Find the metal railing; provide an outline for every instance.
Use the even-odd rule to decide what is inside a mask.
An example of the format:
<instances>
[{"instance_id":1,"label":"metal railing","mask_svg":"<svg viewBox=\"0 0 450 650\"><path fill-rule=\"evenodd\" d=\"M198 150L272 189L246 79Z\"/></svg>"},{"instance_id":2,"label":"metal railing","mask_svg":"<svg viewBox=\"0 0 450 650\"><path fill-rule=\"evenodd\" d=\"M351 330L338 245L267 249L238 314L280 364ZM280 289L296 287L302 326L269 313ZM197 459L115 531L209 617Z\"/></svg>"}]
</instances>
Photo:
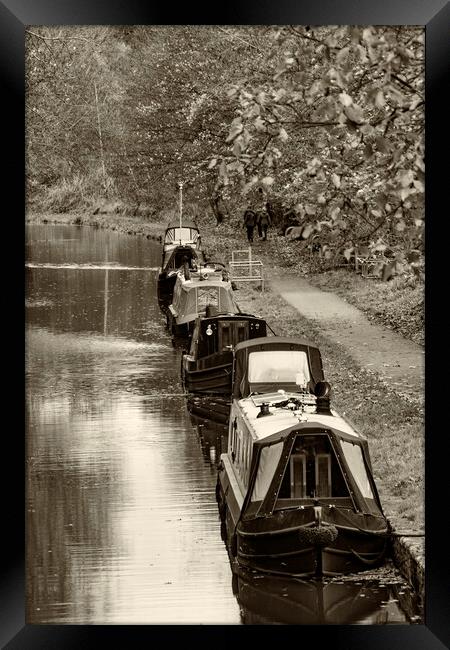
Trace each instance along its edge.
<instances>
[{"instance_id":1,"label":"metal railing","mask_svg":"<svg viewBox=\"0 0 450 650\"><path fill-rule=\"evenodd\" d=\"M232 259L229 263L230 275L230 279L235 282L257 282L261 286L261 290L264 291L264 269L261 261L252 259L251 248L242 250L232 251Z\"/></svg>"}]
</instances>

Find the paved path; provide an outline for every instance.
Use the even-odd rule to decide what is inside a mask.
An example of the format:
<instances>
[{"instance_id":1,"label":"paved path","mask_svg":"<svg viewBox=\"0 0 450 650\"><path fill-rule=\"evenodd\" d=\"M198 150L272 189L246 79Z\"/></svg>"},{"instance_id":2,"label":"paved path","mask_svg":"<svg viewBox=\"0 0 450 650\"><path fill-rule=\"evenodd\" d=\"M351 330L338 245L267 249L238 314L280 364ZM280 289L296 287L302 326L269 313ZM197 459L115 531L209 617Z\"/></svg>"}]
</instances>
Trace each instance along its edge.
<instances>
[{"instance_id":1,"label":"paved path","mask_svg":"<svg viewBox=\"0 0 450 650\"><path fill-rule=\"evenodd\" d=\"M363 313L336 295L317 288L308 283L306 279L298 276L282 274L278 271L270 280L271 288L292 305L305 317L315 322L326 337L344 347L361 367L375 372L397 393L416 402L424 402L424 349L419 345L380 325L371 323Z\"/></svg>"}]
</instances>

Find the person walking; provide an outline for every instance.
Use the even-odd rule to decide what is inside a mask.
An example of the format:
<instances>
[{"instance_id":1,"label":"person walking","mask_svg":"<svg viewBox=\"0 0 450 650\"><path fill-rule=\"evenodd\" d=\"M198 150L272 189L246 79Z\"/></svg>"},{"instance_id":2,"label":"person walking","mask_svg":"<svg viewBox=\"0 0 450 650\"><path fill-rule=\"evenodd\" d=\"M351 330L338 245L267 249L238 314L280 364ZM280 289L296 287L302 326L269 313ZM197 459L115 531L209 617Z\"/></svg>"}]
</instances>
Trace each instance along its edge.
<instances>
[{"instance_id":1,"label":"person walking","mask_svg":"<svg viewBox=\"0 0 450 650\"><path fill-rule=\"evenodd\" d=\"M256 214L249 206L246 210L244 214L244 227L246 227L247 233L247 238L249 242L253 242L253 234L254 228L256 224Z\"/></svg>"},{"instance_id":2,"label":"person walking","mask_svg":"<svg viewBox=\"0 0 450 650\"><path fill-rule=\"evenodd\" d=\"M267 233L268 229L271 224L271 219L269 214L265 209L259 212L258 229L261 231L259 235L263 237L263 241L267 241Z\"/></svg>"},{"instance_id":3,"label":"person walking","mask_svg":"<svg viewBox=\"0 0 450 650\"><path fill-rule=\"evenodd\" d=\"M262 228L261 217L262 211L258 211L256 214L256 224L259 238L262 238L263 236L263 232Z\"/></svg>"}]
</instances>

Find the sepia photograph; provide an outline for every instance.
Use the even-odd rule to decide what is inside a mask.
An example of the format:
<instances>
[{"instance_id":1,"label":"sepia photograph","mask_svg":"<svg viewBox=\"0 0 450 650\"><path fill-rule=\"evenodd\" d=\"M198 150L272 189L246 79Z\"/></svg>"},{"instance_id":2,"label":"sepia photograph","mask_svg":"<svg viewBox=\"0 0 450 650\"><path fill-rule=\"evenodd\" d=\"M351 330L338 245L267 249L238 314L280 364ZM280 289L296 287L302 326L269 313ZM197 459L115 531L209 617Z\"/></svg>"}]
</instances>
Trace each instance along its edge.
<instances>
[{"instance_id":1,"label":"sepia photograph","mask_svg":"<svg viewBox=\"0 0 450 650\"><path fill-rule=\"evenodd\" d=\"M26 28L26 506L26 609L28 623L122 624L413 624L423 622L424 576L424 104L424 28L420 26L30 26Z\"/></svg>"},{"instance_id":2,"label":"sepia photograph","mask_svg":"<svg viewBox=\"0 0 450 650\"><path fill-rule=\"evenodd\" d=\"M250 625L265 626L262 636L298 624L302 634L341 647L443 648L448 640L442 509L447 493L440 419L437 347L443 322L430 314L442 292L443 230L439 239L425 216L442 212L443 103L448 3L432 0L428 9L394 0L389 7L333 5L295 7L230 7L220 19L183 8L175 25L165 8L75 3L53 7L1 0L0 63L7 90L7 149L11 153L4 186L20 218L11 231L11 272L20 285L5 300L14 308L22 290L23 327L11 331L11 351L24 361L7 387L6 402L23 392L23 435L9 437L6 449L10 475L5 521L9 520L0 639L5 650L95 647L105 644L148 646L149 635L195 643L210 629L230 642Z\"/></svg>"}]
</instances>

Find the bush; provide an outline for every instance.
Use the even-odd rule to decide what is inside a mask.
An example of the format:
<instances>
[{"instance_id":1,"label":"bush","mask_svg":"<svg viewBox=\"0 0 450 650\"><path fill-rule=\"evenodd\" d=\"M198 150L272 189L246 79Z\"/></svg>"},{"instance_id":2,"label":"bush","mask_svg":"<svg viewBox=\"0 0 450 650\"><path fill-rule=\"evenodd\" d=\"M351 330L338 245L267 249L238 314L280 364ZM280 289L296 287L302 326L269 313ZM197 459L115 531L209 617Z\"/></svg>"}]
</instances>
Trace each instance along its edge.
<instances>
[{"instance_id":1,"label":"bush","mask_svg":"<svg viewBox=\"0 0 450 650\"><path fill-rule=\"evenodd\" d=\"M106 199L109 201L118 203L112 198L115 194L114 182L109 176L105 180L101 169L95 169L83 174L75 174L69 178L63 178L53 185L44 188L39 195L35 198L33 202L37 210L42 212L63 213L74 211L87 211L92 209L95 204Z\"/></svg>"}]
</instances>

